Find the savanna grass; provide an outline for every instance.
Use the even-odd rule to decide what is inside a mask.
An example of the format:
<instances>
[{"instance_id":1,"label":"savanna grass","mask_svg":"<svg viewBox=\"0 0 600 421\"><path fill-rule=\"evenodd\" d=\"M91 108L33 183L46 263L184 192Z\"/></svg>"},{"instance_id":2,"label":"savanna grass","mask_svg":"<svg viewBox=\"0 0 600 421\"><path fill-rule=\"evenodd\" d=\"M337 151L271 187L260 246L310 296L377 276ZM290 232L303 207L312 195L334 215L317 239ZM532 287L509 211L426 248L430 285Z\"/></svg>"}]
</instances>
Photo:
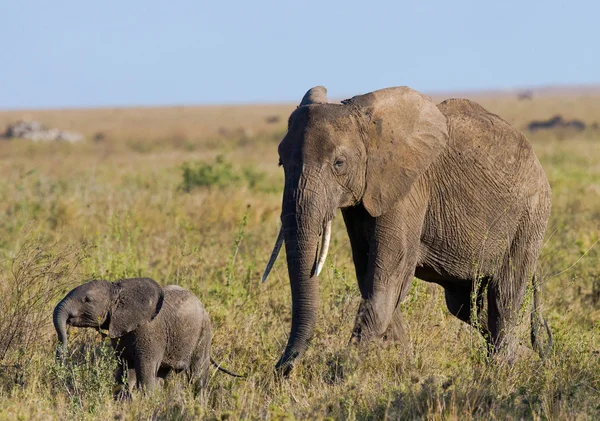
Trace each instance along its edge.
<instances>
[{"instance_id":1,"label":"savanna grass","mask_svg":"<svg viewBox=\"0 0 600 421\"><path fill-rule=\"evenodd\" d=\"M0 363L0 419L325 419L594 419L600 417L600 307L599 298L600 135L592 130L566 138L540 133L531 139L553 187L553 209L537 272L543 288L542 310L554 333L554 350L545 362L532 353L512 365L487 361L483 337L448 313L440 287L415 280L403 307L408 327L408 345L393 343L346 347L360 299L347 236L339 214L334 223L329 257L320 280L319 318L313 344L287 381L276 378L272 368L284 347L289 333L291 300L284 256L279 258L267 283L260 284L260 277L278 231L283 175L277 167L277 146L283 126L251 136L218 136L213 130L202 136L200 128L185 129L190 115L172 112L161 136L145 140L146 131L123 124L102 142L67 145L32 144L14 141L0 144L0 258L3 262L0 276L2 320L23 316L9 308L31 311L38 318L10 344ZM130 402L120 403L112 400L114 358L102 337L86 330L70 331L71 359L63 364L54 360L56 340L51 321L52 309L62 294L75 284L96 278L113 279L146 275L163 284L178 284L196 293L209 312L214 326L213 357L232 370L250 373L246 381L212 372L207 392L196 398L181 376L174 376L150 397L135 392ZM554 112L561 101L515 103L491 99L483 104L519 125L530 115L537 119L541 109ZM23 257L24 243L48 262L58 262L40 275L40 264L26 264L15 279L13 261L36 261L34 257ZM105 112L87 111L89 132L102 130ZM0 336L16 332L0 322ZM35 306L18 304L39 295ZM254 186L250 174L260 174ZM186 182L185 165L191 172ZM143 119L143 109L134 114Z\"/></svg>"}]
</instances>

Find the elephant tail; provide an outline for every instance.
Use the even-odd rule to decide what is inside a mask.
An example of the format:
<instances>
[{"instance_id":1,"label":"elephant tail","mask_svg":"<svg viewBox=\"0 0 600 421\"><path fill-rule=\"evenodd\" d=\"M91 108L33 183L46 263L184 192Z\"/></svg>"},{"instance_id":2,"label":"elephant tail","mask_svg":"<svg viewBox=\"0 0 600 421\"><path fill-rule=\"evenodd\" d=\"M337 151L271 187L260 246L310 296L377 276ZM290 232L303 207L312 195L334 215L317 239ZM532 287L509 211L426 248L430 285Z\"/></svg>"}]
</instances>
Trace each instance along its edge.
<instances>
[{"instance_id":1,"label":"elephant tail","mask_svg":"<svg viewBox=\"0 0 600 421\"><path fill-rule=\"evenodd\" d=\"M553 344L553 340L552 333L546 319L541 315L541 311L539 309L539 288L535 273L532 279L533 295L533 304L531 314L531 341L533 349L539 353L541 359L545 359L550 354ZM540 342L540 328L543 323L548 339L545 345Z\"/></svg>"},{"instance_id":2,"label":"elephant tail","mask_svg":"<svg viewBox=\"0 0 600 421\"><path fill-rule=\"evenodd\" d=\"M237 374L228 370L224 368L219 364L211 357L210 356L210 361L212 365L216 367L219 371L223 372L231 376L239 378L247 378L247 375L243 375Z\"/></svg>"}]
</instances>

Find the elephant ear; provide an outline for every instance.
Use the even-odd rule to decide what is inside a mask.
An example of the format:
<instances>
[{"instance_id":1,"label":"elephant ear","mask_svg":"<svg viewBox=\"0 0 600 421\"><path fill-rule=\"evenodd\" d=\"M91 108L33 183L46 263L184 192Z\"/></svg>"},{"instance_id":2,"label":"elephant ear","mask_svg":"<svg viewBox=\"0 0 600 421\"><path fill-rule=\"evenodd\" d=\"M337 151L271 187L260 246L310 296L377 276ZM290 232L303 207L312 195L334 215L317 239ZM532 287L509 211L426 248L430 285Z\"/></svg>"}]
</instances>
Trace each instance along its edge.
<instances>
[{"instance_id":1,"label":"elephant ear","mask_svg":"<svg viewBox=\"0 0 600 421\"><path fill-rule=\"evenodd\" d=\"M164 295L163 289L158 283L151 279L147 278L135 278L117 281L113 283L113 304L110 311L109 334L110 338L118 338L136 329L143 324L148 323L156 317L162 307Z\"/></svg>"},{"instance_id":2,"label":"elephant ear","mask_svg":"<svg viewBox=\"0 0 600 421\"><path fill-rule=\"evenodd\" d=\"M307 91L300 103L299 107L314 104L324 104L328 102L327 95L327 89L323 86L315 86Z\"/></svg>"},{"instance_id":3,"label":"elephant ear","mask_svg":"<svg viewBox=\"0 0 600 421\"><path fill-rule=\"evenodd\" d=\"M297 110L310 105L317 104L328 104L327 89L323 86L315 86L307 91L303 97L299 105L297 106L296 111L292 112L288 121L288 133L293 124L298 114Z\"/></svg>"},{"instance_id":4,"label":"elephant ear","mask_svg":"<svg viewBox=\"0 0 600 421\"><path fill-rule=\"evenodd\" d=\"M448 132L446 118L429 97L407 87L394 87L380 90L353 98L342 102L358 108L365 117L362 130L365 135L365 145L367 152L366 181L362 204L372 217L377 217L383 214L408 193L415 180L421 175L446 147L448 142Z\"/></svg>"}]
</instances>

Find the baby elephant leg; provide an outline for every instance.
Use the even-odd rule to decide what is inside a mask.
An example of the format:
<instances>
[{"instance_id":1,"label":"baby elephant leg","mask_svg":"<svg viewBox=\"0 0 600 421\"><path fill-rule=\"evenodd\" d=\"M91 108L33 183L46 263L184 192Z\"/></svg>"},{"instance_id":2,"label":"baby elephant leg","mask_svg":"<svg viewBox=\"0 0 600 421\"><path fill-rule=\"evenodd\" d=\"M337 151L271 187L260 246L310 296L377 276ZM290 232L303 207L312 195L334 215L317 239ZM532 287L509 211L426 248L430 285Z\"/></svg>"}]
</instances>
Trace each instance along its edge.
<instances>
[{"instance_id":1,"label":"baby elephant leg","mask_svg":"<svg viewBox=\"0 0 600 421\"><path fill-rule=\"evenodd\" d=\"M156 378L157 368L158 364L154 361L147 359L142 358L138 358L135 363L135 373L137 380L137 385L145 391L152 392L156 383Z\"/></svg>"},{"instance_id":2,"label":"baby elephant leg","mask_svg":"<svg viewBox=\"0 0 600 421\"><path fill-rule=\"evenodd\" d=\"M208 382L210 365L210 347L211 343L210 334L204 335L200 338L196 347L191 357L189 371L188 373L190 382L193 386L195 395L198 394L202 389L206 388Z\"/></svg>"},{"instance_id":3,"label":"baby elephant leg","mask_svg":"<svg viewBox=\"0 0 600 421\"><path fill-rule=\"evenodd\" d=\"M116 384L113 390L113 397L118 400L129 400L131 397L131 392L135 386L137 381L135 368L128 368L126 363L120 363L115 373L115 378ZM128 373L125 379L124 373Z\"/></svg>"}]
</instances>

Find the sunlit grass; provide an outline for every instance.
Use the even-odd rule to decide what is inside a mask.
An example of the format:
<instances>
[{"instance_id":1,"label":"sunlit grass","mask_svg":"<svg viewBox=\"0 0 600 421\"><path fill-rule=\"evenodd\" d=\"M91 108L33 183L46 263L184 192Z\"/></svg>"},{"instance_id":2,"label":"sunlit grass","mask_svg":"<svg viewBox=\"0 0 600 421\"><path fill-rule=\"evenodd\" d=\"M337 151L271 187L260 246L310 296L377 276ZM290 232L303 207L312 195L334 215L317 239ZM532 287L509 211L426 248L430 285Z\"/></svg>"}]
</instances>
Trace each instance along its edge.
<instances>
[{"instance_id":1,"label":"sunlit grass","mask_svg":"<svg viewBox=\"0 0 600 421\"><path fill-rule=\"evenodd\" d=\"M194 292L206 306L214 326L213 357L234 371L250 373L245 381L212 372L207 394L196 398L177 375L151 397L135 393L130 403L112 401L112 358L95 332L71 330L72 366L58 366L54 360L56 341L51 321L52 307L67 287L56 279L56 299L35 310L45 321L37 329L35 347L13 347L0 364L0 419L158 419L231 418L441 419L592 419L600 417L600 268L598 247L600 212L600 134L591 131L563 140L545 134L533 137L534 146L553 187L553 209L537 273L543 285L543 311L554 333L554 351L546 362L531 354L514 365L487 364L481 350L482 338L447 312L441 288L416 280L403 306L408 326L409 343L405 348L395 343L346 347L360 299L347 237L340 215L334 221L330 254L321 278L319 318L313 344L287 381L275 378L272 368L285 345L289 331L291 301L284 255L276 264L267 283L259 281L278 231L283 173L277 166L277 146L282 127L272 129L279 133L228 137L191 135L170 116L163 121L164 133L178 133L144 139L146 132L128 138L135 128L122 122L123 132L102 142L73 145L53 145L0 142L0 258L1 262L0 283L4 289L12 285L10 268L25 244L32 244L75 270L67 280L69 286L95 278L151 277L163 285L178 284ZM109 117L88 112L88 131ZM0 300L2 315L10 314L15 302ZM186 187L185 162L193 172ZM504 105L490 101L501 116ZM35 270L25 272L25 280L34 279ZM78 250L82 253L61 254L61 250ZM226 117L213 125L226 127ZM505 108L506 114L513 116L513 107Z\"/></svg>"}]
</instances>

